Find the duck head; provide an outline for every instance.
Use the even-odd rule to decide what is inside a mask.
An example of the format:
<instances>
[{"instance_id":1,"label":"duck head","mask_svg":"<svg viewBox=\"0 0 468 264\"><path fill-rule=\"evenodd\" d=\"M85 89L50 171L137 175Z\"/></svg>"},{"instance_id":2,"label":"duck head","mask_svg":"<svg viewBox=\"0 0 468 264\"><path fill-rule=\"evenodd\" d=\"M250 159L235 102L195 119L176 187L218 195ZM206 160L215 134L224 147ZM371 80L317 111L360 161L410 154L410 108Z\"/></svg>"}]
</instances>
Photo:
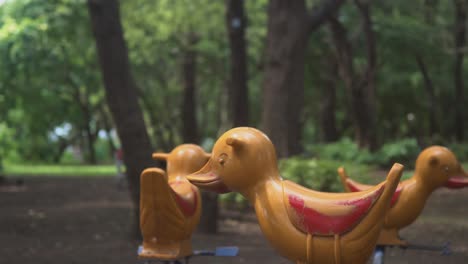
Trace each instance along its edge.
<instances>
[{"instance_id":1,"label":"duck head","mask_svg":"<svg viewBox=\"0 0 468 264\"><path fill-rule=\"evenodd\" d=\"M422 151L416 160L415 177L420 180L427 186L432 189L443 186L450 188L459 188L468 187L468 174L465 172L455 156L449 149L441 146L431 146Z\"/></svg>"},{"instance_id":2,"label":"duck head","mask_svg":"<svg viewBox=\"0 0 468 264\"><path fill-rule=\"evenodd\" d=\"M273 177L279 177L277 163L276 153L273 145L269 138L263 133L255 128L243 127L239 127L230 130L225 133L218 139L213 148L211 157L207 164L199 171L187 176L187 179L193 184L203 189L220 193L224 193L232 191L236 191L248 196L249 191L253 189L259 183Z\"/></svg>"},{"instance_id":3,"label":"duck head","mask_svg":"<svg viewBox=\"0 0 468 264\"><path fill-rule=\"evenodd\" d=\"M206 153L201 147L193 144L182 144L173 149L170 153L153 153L152 158L156 160L162 160L167 162L167 174L170 176L184 176L198 170L206 164L210 157L210 154Z\"/></svg>"}]
</instances>

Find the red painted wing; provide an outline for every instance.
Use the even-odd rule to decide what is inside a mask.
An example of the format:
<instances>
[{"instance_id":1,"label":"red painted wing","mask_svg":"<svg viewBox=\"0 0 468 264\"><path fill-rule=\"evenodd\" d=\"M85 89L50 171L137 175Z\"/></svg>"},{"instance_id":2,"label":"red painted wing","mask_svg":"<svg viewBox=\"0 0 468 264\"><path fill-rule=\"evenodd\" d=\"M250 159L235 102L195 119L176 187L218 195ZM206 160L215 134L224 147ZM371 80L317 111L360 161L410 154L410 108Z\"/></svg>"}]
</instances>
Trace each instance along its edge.
<instances>
[{"instance_id":1,"label":"red painted wing","mask_svg":"<svg viewBox=\"0 0 468 264\"><path fill-rule=\"evenodd\" d=\"M198 202L197 195L196 191L195 191L192 186L192 194L190 198L185 197L177 193L176 191L172 190L172 193L174 196L175 201L184 215L187 217L193 216L196 211L197 206ZM176 185L180 184L184 183L180 181L170 182L170 185L173 189Z\"/></svg>"},{"instance_id":2,"label":"red painted wing","mask_svg":"<svg viewBox=\"0 0 468 264\"><path fill-rule=\"evenodd\" d=\"M380 188L366 195L352 199L340 200L335 200L331 201L325 200L320 203L327 204L331 207L343 207L345 212L347 212L339 215L328 215L312 208L307 206L305 200L300 196L294 193L289 193L287 197L290 206L293 210L294 217L289 217L297 228L306 233L320 235L326 235L341 234L351 229L365 216L375 202L380 196L384 189L384 184ZM349 210L345 209L347 206Z\"/></svg>"}]
</instances>

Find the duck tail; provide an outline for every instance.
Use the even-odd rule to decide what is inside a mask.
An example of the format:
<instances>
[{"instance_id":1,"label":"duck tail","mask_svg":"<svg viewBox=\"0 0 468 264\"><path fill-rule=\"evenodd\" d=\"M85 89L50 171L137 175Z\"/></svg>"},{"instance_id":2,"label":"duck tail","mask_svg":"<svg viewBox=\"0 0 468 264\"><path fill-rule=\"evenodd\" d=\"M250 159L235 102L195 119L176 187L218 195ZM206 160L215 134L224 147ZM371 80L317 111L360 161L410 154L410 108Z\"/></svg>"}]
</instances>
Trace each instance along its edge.
<instances>
[{"instance_id":1,"label":"duck tail","mask_svg":"<svg viewBox=\"0 0 468 264\"><path fill-rule=\"evenodd\" d=\"M144 243L157 235L159 238L164 239L172 238L175 240L181 237L185 234L185 218L175 200L176 195L169 184L166 173L162 169L156 168L150 168L143 171L140 178L140 228L144 239Z\"/></svg>"},{"instance_id":2,"label":"duck tail","mask_svg":"<svg viewBox=\"0 0 468 264\"><path fill-rule=\"evenodd\" d=\"M385 181L373 187L366 191L377 191L383 188L383 191L379 198L378 197L373 206L370 210L367 216L362 219L360 223L352 232L353 234L348 238L352 240L358 240L365 236L373 236L374 239L367 240L370 242L375 243L381 230L386 217L386 215L390 207L390 203L393 195L399 183L403 170L404 166L400 164L395 163L389 172Z\"/></svg>"},{"instance_id":3,"label":"duck tail","mask_svg":"<svg viewBox=\"0 0 468 264\"><path fill-rule=\"evenodd\" d=\"M384 188L385 188L380 199L385 205L385 210L387 211L390 206L390 202L397 188L404 169L404 165L397 163L395 163L387 175L386 181L384 182L385 186Z\"/></svg>"},{"instance_id":4,"label":"duck tail","mask_svg":"<svg viewBox=\"0 0 468 264\"><path fill-rule=\"evenodd\" d=\"M337 170L338 174L340 179L345 192L351 192L351 191L347 183L349 177L346 172L344 168L345 167L339 167Z\"/></svg>"}]
</instances>

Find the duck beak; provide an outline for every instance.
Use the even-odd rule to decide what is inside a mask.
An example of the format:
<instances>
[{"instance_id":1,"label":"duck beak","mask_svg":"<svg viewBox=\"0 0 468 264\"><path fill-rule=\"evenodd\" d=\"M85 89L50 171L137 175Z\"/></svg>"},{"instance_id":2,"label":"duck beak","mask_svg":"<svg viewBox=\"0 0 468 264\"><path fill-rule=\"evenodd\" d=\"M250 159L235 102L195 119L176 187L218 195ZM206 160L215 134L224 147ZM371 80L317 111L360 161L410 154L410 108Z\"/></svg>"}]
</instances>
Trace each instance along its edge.
<instances>
[{"instance_id":1,"label":"duck beak","mask_svg":"<svg viewBox=\"0 0 468 264\"><path fill-rule=\"evenodd\" d=\"M451 177L448 180L445 184L445 187L452 189L457 189L461 188L468 187L468 174L462 169L461 169L459 174Z\"/></svg>"},{"instance_id":2,"label":"duck beak","mask_svg":"<svg viewBox=\"0 0 468 264\"><path fill-rule=\"evenodd\" d=\"M212 163L211 158L206 165L198 171L192 174L185 176L189 181L196 186L204 190L215 192L221 194L231 192L227 187L222 181L218 174L214 171L212 167Z\"/></svg>"}]
</instances>

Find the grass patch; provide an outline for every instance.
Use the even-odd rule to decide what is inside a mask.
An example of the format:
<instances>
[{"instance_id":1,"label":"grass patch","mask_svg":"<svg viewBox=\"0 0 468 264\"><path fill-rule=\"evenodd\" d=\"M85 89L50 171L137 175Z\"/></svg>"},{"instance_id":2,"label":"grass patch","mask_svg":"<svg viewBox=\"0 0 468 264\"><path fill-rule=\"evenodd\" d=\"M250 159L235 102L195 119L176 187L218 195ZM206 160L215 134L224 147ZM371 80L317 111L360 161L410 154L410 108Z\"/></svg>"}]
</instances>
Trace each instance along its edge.
<instances>
[{"instance_id":1,"label":"grass patch","mask_svg":"<svg viewBox=\"0 0 468 264\"><path fill-rule=\"evenodd\" d=\"M10 176L55 176L59 177L64 176L114 176L118 173L117 172L115 165L60 165L62 164L54 165L42 165L20 164L5 164L4 169L5 175Z\"/></svg>"}]
</instances>

